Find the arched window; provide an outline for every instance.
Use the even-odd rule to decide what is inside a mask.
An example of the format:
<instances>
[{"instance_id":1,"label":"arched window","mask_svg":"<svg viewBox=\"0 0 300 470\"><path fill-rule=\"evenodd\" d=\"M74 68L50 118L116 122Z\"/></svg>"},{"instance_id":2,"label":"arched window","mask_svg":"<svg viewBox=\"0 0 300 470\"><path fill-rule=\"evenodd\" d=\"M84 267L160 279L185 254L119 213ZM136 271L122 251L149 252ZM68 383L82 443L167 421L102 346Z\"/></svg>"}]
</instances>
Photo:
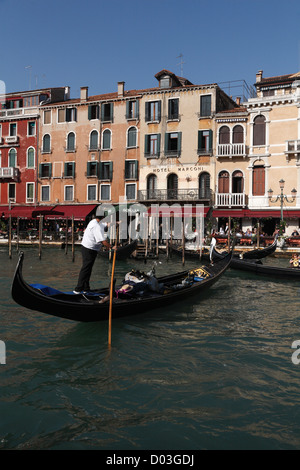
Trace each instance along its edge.
<instances>
[{"instance_id":1,"label":"arched window","mask_svg":"<svg viewBox=\"0 0 300 470\"><path fill-rule=\"evenodd\" d=\"M204 172L199 175L199 199L209 199L210 197L210 174L206 172Z\"/></svg>"},{"instance_id":2,"label":"arched window","mask_svg":"<svg viewBox=\"0 0 300 470\"><path fill-rule=\"evenodd\" d=\"M255 165L257 166L253 166L252 181L252 192L253 196L260 196L265 195L265 167L262 165Z\"/></svg>"},{"instance_id":3,"label":"arched window","mask_svg":"<svg viewBox=\"0 0 300 470\"><path fill-rule=\"evenodd\" d=\"M136 147L137 145L137 132L136 127L130 127L128 130L127 143L127 147Z\"/></svg>"},{"instance_id":4,"label":"arched window","mask_svg":"<svg viewBox=\"0 0 300 470\"><path fill-rule=\"evenodd\" d=\"M50 147L51 149L50 145L51 141L50 136L49 134L45 134L43 138L43 142L42 151L46 153L49 153L50 151Z\"/></svg>"},{"instance_id":5,"label":"arched window","mask_svg":"<svg viewBox=\"0 0 300 470\"><path fill-rule=\"evenodd\" d=\"M29 147L27 151L27 168L34 168L35 166L35 149L33 147Z\"/></svg>"},{"instance_id":6,"label":"arched window","mask_svg":"<svg viewBox=\"0 0 300 470\"><path fill-rule=\"evenodd\" d=\"M254 119L253 128L253 145L265 145L265 141L266 127L265 117L261 115L259 115Z\"/></svg>"},{"instance_id":7,"label":"arched window","mask_svg":"<svg viewBox=\"0 0 300 470\"><path fill-rule=\"evenodd\" d=\"M232 193L243 193L244 187L244 182L243 173L239 170L237 170L233 172L232 177Z\"/></svg>"},{"instance_id":8,"label":"arched window","mask_svg":"<svg viewBox=\"0 0 300 470\"><path fill-rule=\"evenodd\" d=\"M222 171L219 173L218 182L218 192L221 193L229 193L229 173L226 171Z\"/></svg>"},{"instance_id":9,"label":"arched window","mask_svg":"<svg viewBox=\"0 0 300 470\"><path fill-rule=\"evenodd\" d=\"M240 125L236 125L233 129L232 143L243 143L244 141L244 130L242 126Z\"/></svg>"},{"instance_id":10,"label":"arched window","mask_svg":"<svg viewBox=\"0 0 300 470\"><path fill-rule=\"evenodd\" d=\"M147 178L147 199L154 199L156 198L157 182L157 176L153 174L150 174Z\"/></svg>"},{"instance_id":11,"label":"arched window","mask_svg":"<svg viewBox=\"0 0 300 470\"><path fill-rule=\"evenodd\" d=\"M228 127L226 126L222 126L219 131L219 144L229 144L230 142L230 131Z\"/></svg>"},{"instance_id":12,"label":"arched window","mask_svg":"<svg viewBox=\"0 0 300 470\"><path fill-rule=\"evenodd\" d=\"M8 166L11 167L16 167L17 161L17 153L16 149L13 148L9 150L8 161Z\"/></svg>"},{"instance_id":13,"label":"arched window","mask_svg":"<svg viewBox=\"0 0 300 470\"><path fill-rule=\"evenodd\" d=\"M90 142L89 149L92 150L98 150L98 132L95 130L93 130L90 135Z\"/></svg>"},{"instance_id":14,"label":"arched window","mask_svg":"<svg viewBox=\"0 0 300 470\"><path fill-rule=\"evenodd\" d=\"M74 132L70 132L67 137L67 151L75 151L75 136Z\"/></svg>"},{"instance_id":15,"label":"arched window","mask_svg":"<svg viewBox=\"0 0 300 470\"><path fill-rule=\"evenodd\" d=\"M103 138L102 145L103 150L110 150L111 148L111 131L109 129L105 129L103 132L102 137Z\"/></svg>"},{"instance_id":16,"label":"arched window","mask_svg":"<svg viewBox=\"0 0 300 470\"><path fill-rule=\"evenodd\" d=\"M168 199L177 199L178 183L178 177L177 175L172 173L173 174L168 175L167 182L167 189Z\"/></svg>"}]
</instances>

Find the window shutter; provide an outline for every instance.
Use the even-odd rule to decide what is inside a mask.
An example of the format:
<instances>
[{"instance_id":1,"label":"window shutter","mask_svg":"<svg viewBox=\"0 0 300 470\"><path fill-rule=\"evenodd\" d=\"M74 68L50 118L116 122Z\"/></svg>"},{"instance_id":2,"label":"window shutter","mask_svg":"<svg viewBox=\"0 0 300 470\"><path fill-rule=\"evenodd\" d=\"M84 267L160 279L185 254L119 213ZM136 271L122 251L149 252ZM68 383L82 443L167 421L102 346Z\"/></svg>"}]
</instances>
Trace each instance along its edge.
<instances>
[{"instance_id":1,"label":"window shutter","mask_svg":"<svg viewBox=\"0 0 300 470\"><path fill-rule=\"evenodd\" d=\"M161 138L161 134L157 134L157 151L159 157L160 154Z\"/></svg>"},{"instance_id":2,"label":"window shutter","mask_svg":"<svg viewBox=\"0 0 300 470\"><path fill-rule=\"evenodd\" d=\"M145 118L147 122L150 121L150 104L151 103L147 102L145 104Z\"/></svg>"},{"instance_id":3,"label":"window shutter","mask_svg":"<svg viewBox=\"0 0 300 470\"><path fill-rule=\"evenodd\" d=\"M150 137L149 135L145 135L144 149L144 153L146 154L150 153Z\"/></svg>"},{"instance_id":4,"label":"window shutter","mask_svg":"<svg viewBox=\"0 0 300 470\"><path fill-rule=\"evenodd\" d=\"M178 153L180 154L181 152L182 135L182 132L178 132L177 148Z\"/></svg>"},{"instance_id":5,"label":"window shutter","mask_svg":"<svg viewBox=\"0 0 300 470\"><path fill-rule=\"evenodd\" d=\"M256 196L260 196L265 194L265 168L263 167L254 167L253 170L253 195Z\"/></svg>"},{"instance_id":6,"label":"window shutter","mask_svg":"<svg viewBox=\"0 0 300 470\"><path fill-rule=\"evenodd\" d=\"M109 180L112 181L113 171L113 162L109 162Z\"/></svg>"},{"instance_id":7,"label":"window shutter","mask_svg":"<svg viewBox=\"0 0 300 470\"><path fill-rule=\"evenodd\" d=\"M41 162L39 165L39 177L42 177L42 167L43 169Z\"/></svg>"},{"instance_id":8,"label":"window shutter","mask_svg":"<svg viewBox=\"0 0 300 470\"><path fill-rule=\"evenodd\" d=\"M49 177L53 176L52 175L52 163L47 164L49 165Z\"/></svg>"},{"instance_id":9,"label":"window shutter","mask_svg":"<svg viewBox=\"0 0 300 470\"><path fill-rule=\"evenodd\" d=\"M139 100L136 100L135 105L135 118L138 119L139 117Z\"/></svg>"},{"instance_id":10,"label":"window shutter","mask_svg":"<svg viewBox=\"0 0 300 470\"><path fill-rule=\"evenodd\" d=\"M135 179L138 179L138 162L136 159L135 164Z\"/></svg>"},{"instance_id":11,"label":"window shutter","mask_svg":"<svg viewBox=\"0 0 300 470\"><path fill-rule=\"evenodd\" d=\"M161 119L161 101L158 101L158 121L162 120Z\"/></svg>"},{"instance_id":12,"label":"window shutter","mask_svg":"<svg viewBox=\"0 0 300 470\"><path fill-rule=\"evenodd\" d=\"M167 132L165 135L165 151L166 153L169 149L169 135Z\"/></svg>"},{"instance_id":13,"label":"window shutter","mask_svg":"<svg viewBox=\"0 0 300 470\"><path fill-rule=\"evenodd\" d=\"M202 135L203 131L198 131L198 151L200 151L202 147Z\"/></svg>"},{"instance_id":14,"label":"window shutter","mask_svg":"<svg viewBox=\"0 0 300 470\"><path fill-rule=\"evenodd\" d=\"M265 117L263 116L257 116L254 121L253 130L253 145L265 145Z\"/></svg>"},{"instance_id":15,"label":"window shutter","mask_svg":"<svg viewBox=\"0 0 300 470\"><path fill-rule=\"evenodd\" d=\"M209 130L209 150L212 151L213 141L213 131L211 130Z\"/></svg>"},{"instance_id":16,"label":"window shutter","mask_svg":"<svg viewBox=\"0 0 300 470\"><path fill-rule=\"evenodd\" d=\"M74 179L75 175L75 162L72 162L72 176Z\"/></svg>"},{"instance_id":17,"label":"window shutter","mask_svg":"<svg viewBox=\"0 0 300 470\"><path fill-rule=\"evenodd\" d=\"M92 109L91 104L88 108L88 120L91 120L92 113Z\"/></svg>"}]
</instances>

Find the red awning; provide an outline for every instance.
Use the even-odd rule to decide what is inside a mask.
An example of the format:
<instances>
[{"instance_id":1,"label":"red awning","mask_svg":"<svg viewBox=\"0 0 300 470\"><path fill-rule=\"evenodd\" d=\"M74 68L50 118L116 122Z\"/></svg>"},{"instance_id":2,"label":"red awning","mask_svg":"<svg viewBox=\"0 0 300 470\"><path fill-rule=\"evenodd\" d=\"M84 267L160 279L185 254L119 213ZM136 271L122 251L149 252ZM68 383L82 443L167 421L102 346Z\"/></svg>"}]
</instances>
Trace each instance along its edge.
<instances>
[{"instance_id":1,"label":"red awning","mask_svg":"<svg viewBox=\"0 0 300 470\"><path fill-rule=\"evenodd\" d=\"M246 210L245 213L245 217L254 218L281 218L281 211L279 210ZM298 210L284 210L283 213L283 217L286 218L300 218L300 211Z\"/></svg>"},{"instance_id":2,"label":"red awning","mask_svg":"<svg viewBox=\"0 0 300 470\"><path fill-rule=\"evenodd\" d=\"M242 209L238 210L230 209L223 209L225 210L219 209L221 210L214 210L212 214L213 217L222 217L226 218L230 217L243 218L280 218L281 214L280 210L258 210ZM300 218L300 210L283 210L283 218Z\"/></svg>"},{"instance_id":3,"label":"red awning","mask_svg":"<svg viewBox=\"0 0 300 470\"><path fill-rule=\"evenodd\" d=\"M235 218L242 218L246 216L245 213L248 211L241 209L235 209L237 210L231 209L222 209L218 210L214 210L212 214L212 217L222 217L226 218L230 217Z\"/></svg>"},{"instance_id":4,"label":"red awning","mask_svg":"<svg viewBox=\"0 0 300 470\"><path fill-rule=\"evenodd\" d=\"M187 217L191 216L195 217L201 214L201 207L189 206L177 206L163 207L153 205L153 206L149 207L148 212L148 216L154 215L152 216L158 215L161 217L173 216L178 217ZM203 207L203 213L204 217L206 216L210 208L211 207Z\"/></svg>"},{"instance_id":5,"label":"red awning","mask_svg":"<svg viewBox=\"0 0 300 470\"><path fill-rule=\"evenodd\" d=\"M63 214L63 212L58 212L54 211L55 207L56 206L18 206L13 205L10 210L8 206L0 206L0 217L3 213L5 218L7 218L11 215L12 218L17 218L17 217L29 219L38 217L42 214L44 216L48 214Z\"/></svg>"},{"instance_id":6,"label":"red awning","mask_svg":"<svg viewBox=\"0 0 300 470\"><path fill-rule=\"evenodd\" d=\"M71 219L73 215L75 220L84 220L99 204L77 204L75 205L59 205L55 206L53 211L49 215L45 215L47 219L64 219L69 218Z\"/></svg>"}]
</instances>

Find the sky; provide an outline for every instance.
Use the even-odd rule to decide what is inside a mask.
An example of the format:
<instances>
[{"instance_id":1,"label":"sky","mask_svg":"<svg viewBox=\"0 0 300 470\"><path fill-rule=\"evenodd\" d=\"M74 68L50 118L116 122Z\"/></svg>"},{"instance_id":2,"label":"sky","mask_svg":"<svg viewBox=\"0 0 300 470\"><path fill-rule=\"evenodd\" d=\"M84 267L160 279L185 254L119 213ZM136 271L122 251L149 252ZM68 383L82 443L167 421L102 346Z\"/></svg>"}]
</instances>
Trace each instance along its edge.
<instances>
[{"instance_id":1,"label":"sky","mask_svg":"<svg viewBox=\"0 0 300 470\"><path fill-rule=\"evenodd\" d=\"M124 81L126 90L156 87L158 83L154 76L164 68L178 75L186 77L194 84L205 84L231 82L231 87L243 80L249 85L253 85L257 71L263 70L263 77L300 72L300 0L205 0L0 0L0 10L1 26L0 81L5 82L6 92L12 92L59 86L71 86L71 98L79 98L80 86L89 86L89 96L117 91L117 81ZM235 94L235 90L229 89L222 86L228 94Z\"/></svg>"}]
</instances>

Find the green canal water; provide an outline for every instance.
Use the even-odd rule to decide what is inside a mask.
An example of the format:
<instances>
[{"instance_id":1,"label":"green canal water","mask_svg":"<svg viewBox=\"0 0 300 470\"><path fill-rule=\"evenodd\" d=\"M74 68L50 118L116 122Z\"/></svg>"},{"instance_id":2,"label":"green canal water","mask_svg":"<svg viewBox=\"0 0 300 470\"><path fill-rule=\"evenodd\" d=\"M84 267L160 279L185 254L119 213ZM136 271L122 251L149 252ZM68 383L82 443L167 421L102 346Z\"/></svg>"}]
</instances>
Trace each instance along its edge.
<instances>
[{"instance_id":1,"label":"green canal water","mask_svg":"<svg viewBox=\"0 0 300 470\"><path fill-rule=\"evenodd\" d=\"M10 287L18 256L14 249L11 260L5 247L0 249L1 274L0 339L6 345L6 364L0 364L0 449L144 450L296 449L300 448L300 364L292 362L292 343L300 339L300 290L298 282L268 279L230 269L203 297L136 316L113 321L111 351L107 347L108 323L79 324L25 309L14 303L10 295ZM29 282L40 282L61 289L70 289L75 286L81 262L79 249L73 263L71 254L57 248L45 248L39 260L37 248L25 248L24 277ZM93 273L92 286L109 284L111 263L98 258ZM153 263L128 260L116 263L116 277L119 281L133 267L148 271ZM182 270L181 260L173 258L167 262L163 255L157 268L157 275ZM267 263L287 265L288 261L271 258ZM186 261L186 267L195 267L195 262Z\"/></svg>"}]
</instances>

